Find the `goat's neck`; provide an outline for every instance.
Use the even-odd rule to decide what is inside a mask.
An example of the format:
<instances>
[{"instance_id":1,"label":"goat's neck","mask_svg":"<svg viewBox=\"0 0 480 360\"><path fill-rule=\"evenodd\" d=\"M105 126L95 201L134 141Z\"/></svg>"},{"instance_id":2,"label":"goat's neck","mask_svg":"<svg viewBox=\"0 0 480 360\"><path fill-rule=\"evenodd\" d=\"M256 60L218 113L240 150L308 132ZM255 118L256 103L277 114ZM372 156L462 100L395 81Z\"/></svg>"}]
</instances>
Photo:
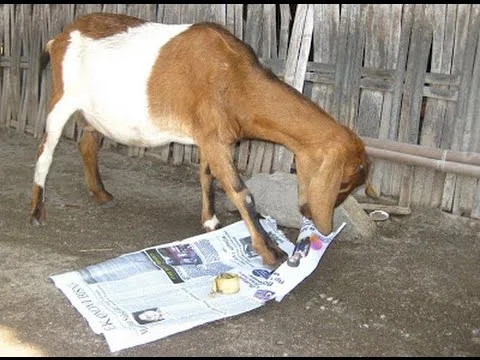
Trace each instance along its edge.
<instances>
[{"instance_id":1,"label":"goat's neck","mask_svg":"<svg viewBox=\"0 0 480 360\"><path fill-rule=\"evenodd\" d=\"M287 87L278 80L269 79L260 83L250 92L249 101L256 106L248 107L250 111L246 114L247 120L243 129L246 136L283 145L295 153L302 152L306 147L332 140L331 135L341 133L337 129L342 126L338 123L327 113L315 104L292 89Z\"/></svg>"}]
</instances>

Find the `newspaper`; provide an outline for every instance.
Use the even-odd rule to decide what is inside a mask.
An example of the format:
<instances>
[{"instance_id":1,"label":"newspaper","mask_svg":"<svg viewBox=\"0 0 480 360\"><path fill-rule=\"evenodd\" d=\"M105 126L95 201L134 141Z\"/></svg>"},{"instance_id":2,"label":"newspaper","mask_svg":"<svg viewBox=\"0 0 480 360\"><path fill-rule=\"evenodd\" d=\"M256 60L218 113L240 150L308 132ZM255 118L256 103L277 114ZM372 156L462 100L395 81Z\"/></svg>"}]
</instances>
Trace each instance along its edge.
<instances>
[{"instance_id":1,"label":"newspaper","mask_svg":"<svg viewBox=\"0 0 480 360\"><path fill-rule=\"evenodd\" d=\"M111 352L150 342L216 320L237 315L254 309L273 299L279 301L315 269L328 246L345 225L341 226L326 237L319 233L311 221L303 217L302 225L296 244L292 243L277 226L276 221L269 216L259 221L270 236L290 258L276 269L267 268L253 249L250 234L242 220L221 229L182 240L133 252L79 270L49 277L86 320L95 333L104 335ZM222 294L212 293L212 286L216 276L227 272L237 274L240 281L240 290L234 294Z\"/></svg>"}]
</instances>

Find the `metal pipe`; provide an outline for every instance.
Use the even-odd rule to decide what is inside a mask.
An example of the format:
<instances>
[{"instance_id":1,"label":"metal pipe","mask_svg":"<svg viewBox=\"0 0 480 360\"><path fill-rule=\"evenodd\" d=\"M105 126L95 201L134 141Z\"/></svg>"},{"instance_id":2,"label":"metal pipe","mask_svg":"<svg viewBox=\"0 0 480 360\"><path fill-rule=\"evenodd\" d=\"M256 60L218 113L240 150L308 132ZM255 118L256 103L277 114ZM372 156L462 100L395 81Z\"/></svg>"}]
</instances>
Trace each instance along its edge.
<instances>
[{"instance_id":1,"label":"metal pipe","mask_svg":"<svg viewBox=\"0 0 480 360\"><path fill-rule=\"evenodd\" d=\"M393 151L373 147L366 145L366 151L371 157L403 163L409 165L413 165L431 168L439 171L458 174L480 178L480 166L450 161L435 159Z\"/></svg>"},{"instance_id":2,"label":"metal pipe","mask_svg":"<svg viewBox=\"0 0 480 360\"><path fill-rule=\"evenodd\" d=\"M461 163L480 166L480 153L470 152L460 152L424 146L425 145L418 145L400 142L384 139L379 139L367 137L361 137L367 146L374 148L382 149L420 156L428 158Z\"/></svg>"}]
</instances>

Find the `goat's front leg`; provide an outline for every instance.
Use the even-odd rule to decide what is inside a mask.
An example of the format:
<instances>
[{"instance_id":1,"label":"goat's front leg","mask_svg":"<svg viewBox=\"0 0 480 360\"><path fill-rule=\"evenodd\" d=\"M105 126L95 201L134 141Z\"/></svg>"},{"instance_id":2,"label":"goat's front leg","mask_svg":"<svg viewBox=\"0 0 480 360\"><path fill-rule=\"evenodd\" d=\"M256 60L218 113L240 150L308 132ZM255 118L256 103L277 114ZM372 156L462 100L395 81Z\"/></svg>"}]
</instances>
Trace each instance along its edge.
<instances>
[{"instance_id":1,"label":"goat's front leg","mask_svg":"<svg viewBox=\"0 0 480 360\"><path fill-rule=\"evenodd\" d=\"M203 156L201 156L200 161L199 176L201 185L202 193L202 208L201 219L203 228L208 232L220 228L221 226L215 213L215 191L213 182L214 178L211 172L209 164Z\"/></svg>"},{"instance_id":2,"label":"goat's front leg","mask_svg":"<svg viewBox=\"0 0 480 360\"><path fill-rule=\"evenodd\" d=\"M113 204L113 196L105 190L103 183L101 179L98 167L98 153L102 139L102 135L91 127L87 126L83 129L83 133L78 145L82 160L85 177L89 193L95 199L98 204L106 206Z\"/></svg>"},{"instance_id":3,"label":"goat's front leg","mask_svg":"<svg viewBox=\"0 0 480 360\"><path fill-rule=\"evenodd\" d=\"M229 146L210 141L206 146L200 146L201 155L208 163L210 167L212 175L221 183L227 195L239 211L252 237L252 245L255 251L262 257L264 264L273 266L286 260L287 254L281 250L275 241L271 239L260 223L258 214L255 208L254 198L243 182L240 178L234 166Z\"/></svg>"},{"instance_id":4,"label":"goat's front leg","mask_svg":"<svg viewBox=\"0 0 480 360\"><path fill-rule=\"evenodd\" d=\"M304 157L298 156L296 157L297 179L298 201L297 203L300 213L307 218L312 219L311 211L308 202L308 189L310 184L311 176L312 171L316 170L313 163L310 159Z\"/></svg>"}]
</instances>

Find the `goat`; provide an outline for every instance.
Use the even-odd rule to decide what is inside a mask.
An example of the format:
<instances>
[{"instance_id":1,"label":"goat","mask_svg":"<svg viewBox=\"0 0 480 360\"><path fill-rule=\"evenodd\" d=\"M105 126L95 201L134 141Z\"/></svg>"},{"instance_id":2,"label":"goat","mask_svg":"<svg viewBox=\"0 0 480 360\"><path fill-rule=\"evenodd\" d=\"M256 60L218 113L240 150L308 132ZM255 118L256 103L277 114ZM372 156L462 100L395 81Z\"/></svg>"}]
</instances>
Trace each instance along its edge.
<instances>
[{"instance_id":1,"label":"goat","mask_svg":"<svg viewBox=\"0 0 480 360\"><path fill-rule=\"evenodd\" d=\"M213 180L217 179L230 199L237 208L251 235L253 248L268 266L285 260L286 255L262 228L252 195L239 176L232 159L231 146L243 139L256 139L282 144L293 152L296 160L298 188L298 205L301 213L312 220L320 232L327 234L332 231L333 211L354 189L366 182L369 166L364 143L352 130L338 122L323 109L262 66L252 48L220 25L206 22L194 24L167 25L119 14L93 13L78 18L47 43L46 49L51 65L51 95L44 136L38 147L31 203L30 222L36 225L45 223L45 183L55 149L67 120L76 110L81 113L86 123L79 145L88 190L97 202L104 205L112 202L113 196L105 190L98 168L98 152L102 135L126 145L145 147L155 147L171 142L197 145L200 153L199 173L202 205L201 221L206 232L217 229L220 225L215 213Z\"/></svg>"}]
</instances>

